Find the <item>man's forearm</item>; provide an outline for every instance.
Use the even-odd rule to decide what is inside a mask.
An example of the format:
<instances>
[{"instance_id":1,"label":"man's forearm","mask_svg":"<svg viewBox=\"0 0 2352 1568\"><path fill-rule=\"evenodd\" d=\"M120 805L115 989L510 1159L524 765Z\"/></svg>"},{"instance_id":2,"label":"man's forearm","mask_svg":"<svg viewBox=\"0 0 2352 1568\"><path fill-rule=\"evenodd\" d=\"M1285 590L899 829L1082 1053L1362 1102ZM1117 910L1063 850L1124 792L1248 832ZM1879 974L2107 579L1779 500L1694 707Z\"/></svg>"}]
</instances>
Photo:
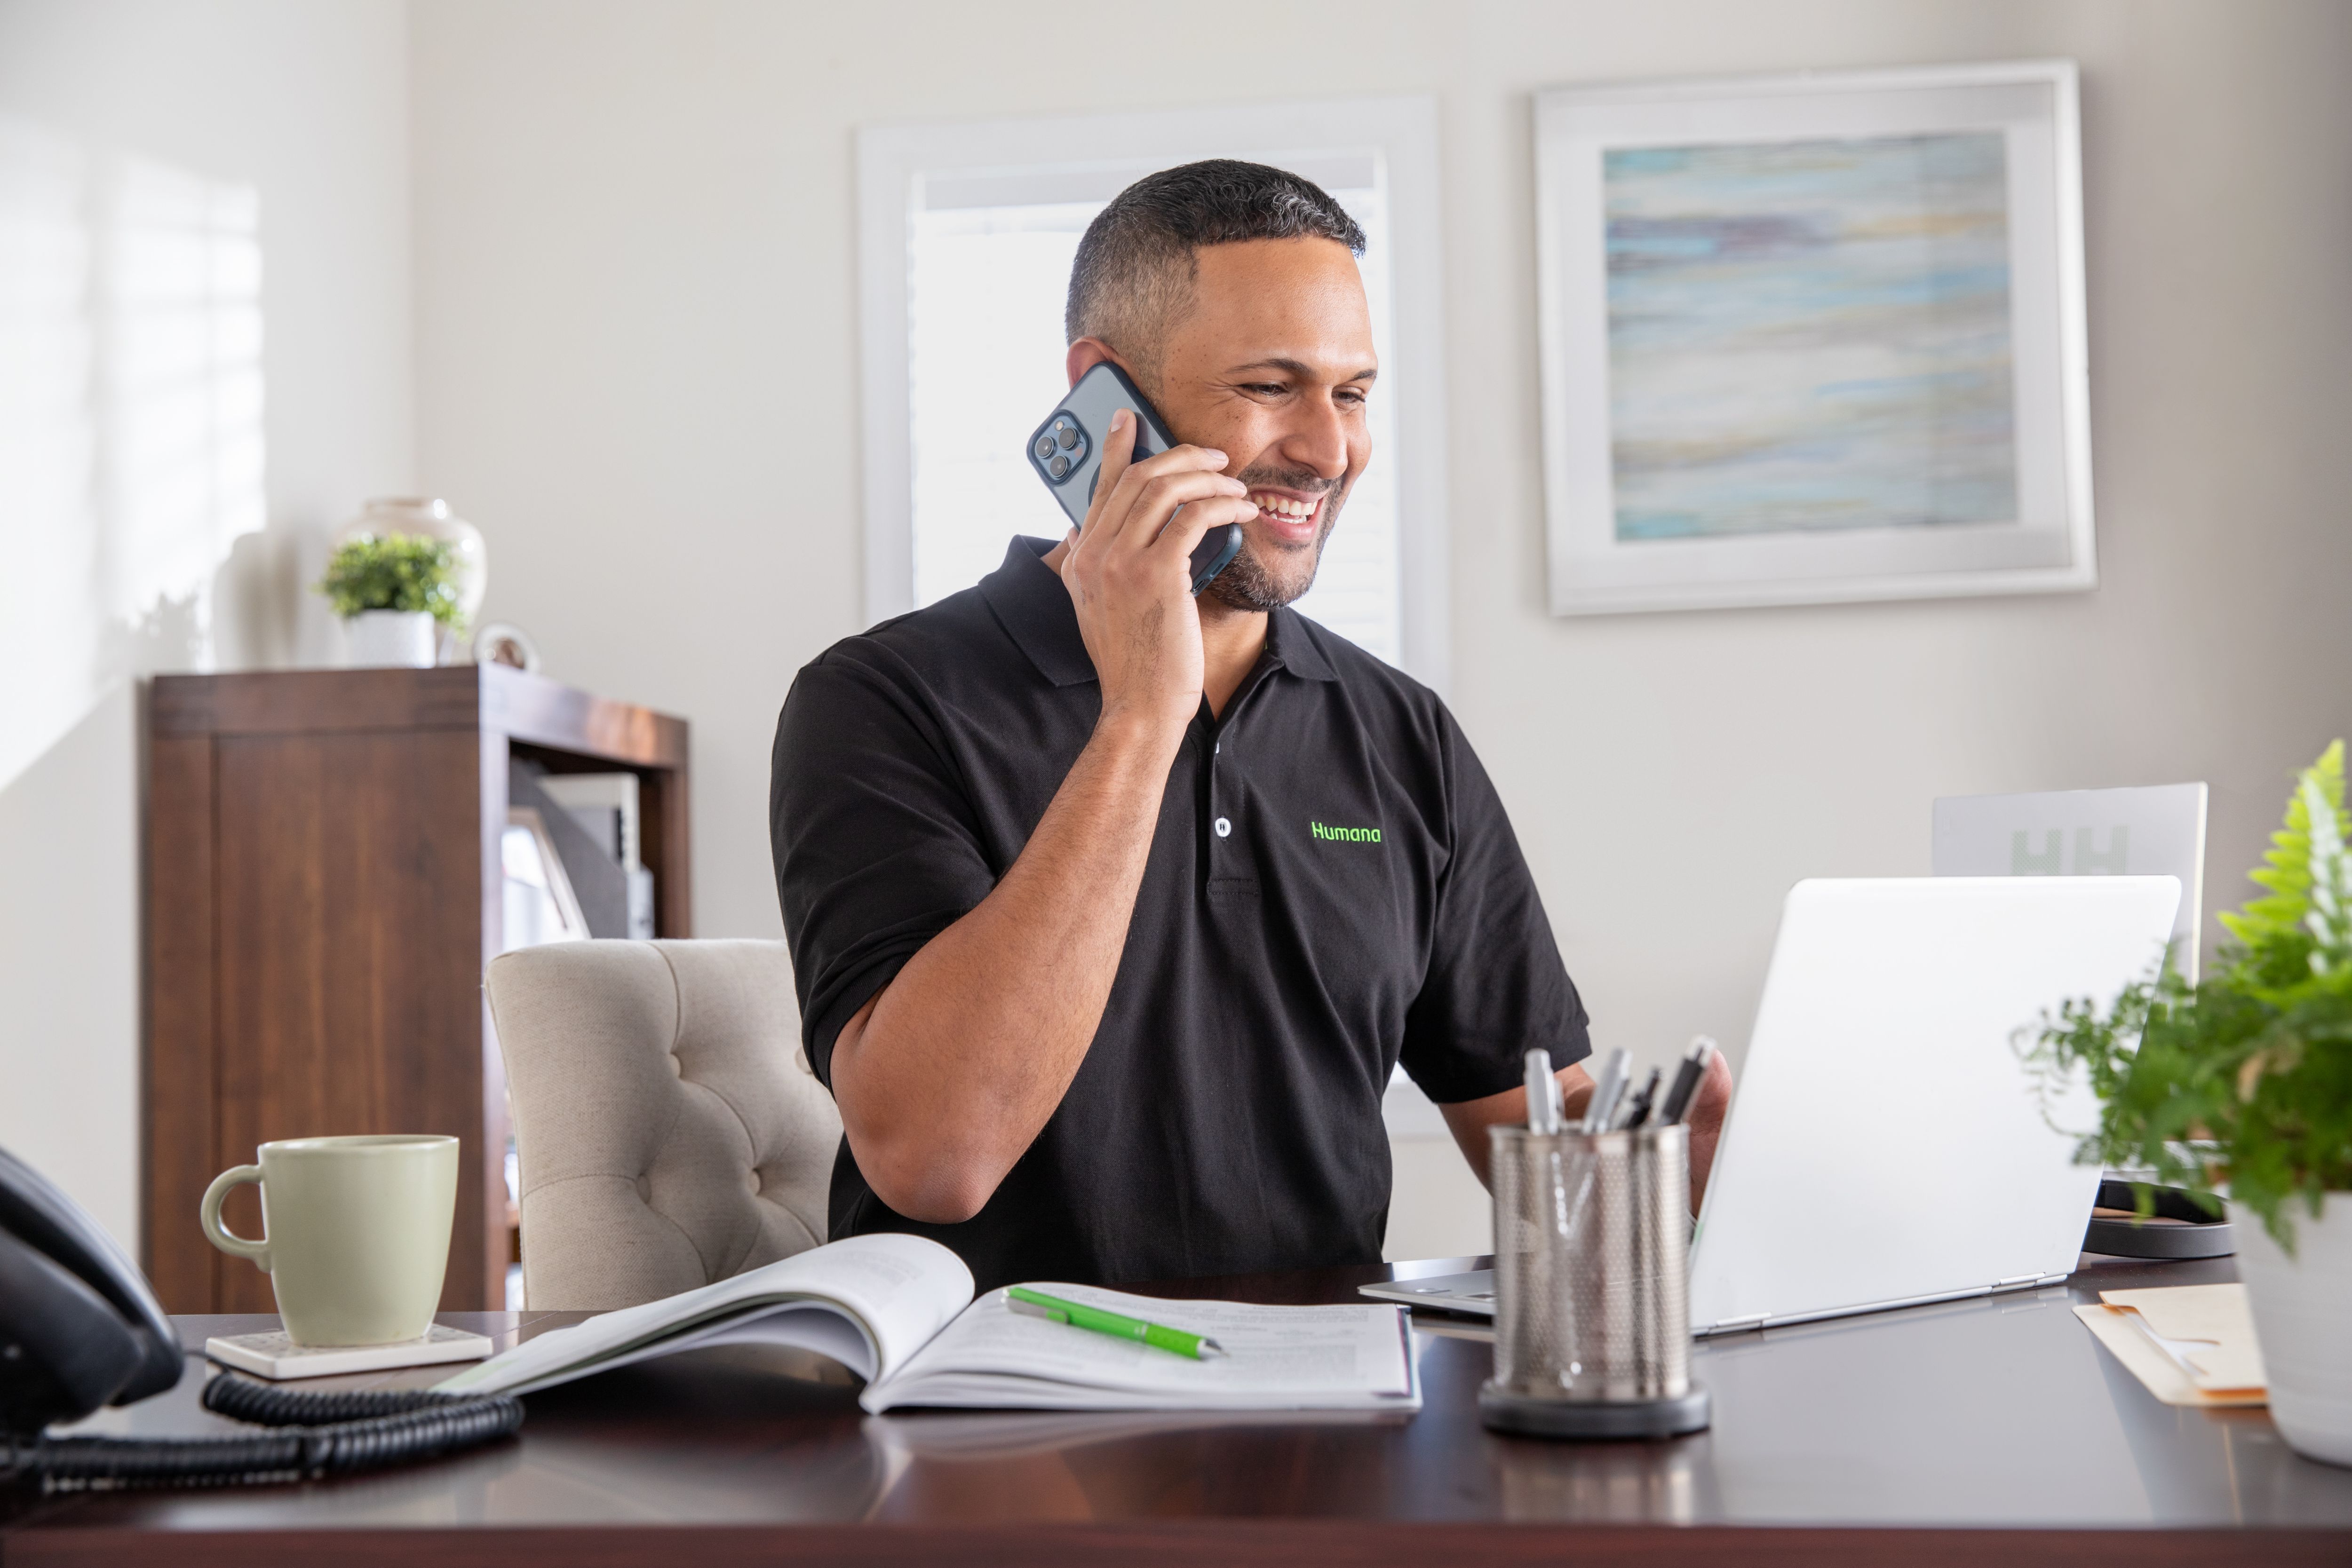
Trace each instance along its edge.
<instances>
[{"instance_id":1,"label":"man's forearm","mask_svg":"<svg viewBox=\"0 0 2352 1568\"><path fill-rule=\"evenodd\" d=\"M1461 1151L1482 1184L1491 1187L1487 1128L1496 1124L1526 1125L1528 1115L1526 1088L1517 1087L1480 1100L1443 1104L1439 1108ZM1555 1073L1562 1087L1563 1116L1571 1124L1580 1120L1597 1085L1581 1063L1572 1063Z\"/></svg>"},{"instance_id":2,"label":"man's forearm","mask_svg":"<svg viewBox=\"0 0 2352 1568\"><path fill-rule=\"evenodd\" d=\"M1691 1207L1695 1214L1704 1196L1731 1095L1732 1081L1728 1063L1718 1051L1713 1056L1693 1096L1686 1116ZM1452 1134L1481 1182L1491 1188L1487 1128L1497 1124L1525 1124L1527 1114L1525 1088L1516 1088L1481 1100L1440 1105ZM1559 1071L1567 1117L1571 1123L1580 1118L1596 1086L1581 1063Z\"/></svg>"},{"instance_id":3,"label":"man's forearm","mask_svg":"<svg viewBox=\"0 0 2352 1568\"><path fill-rule=\"evenodd\" d=\"M832 1081L853 1155L876 1195L899 1213L929 1222L954 1223L975 1214L1056 1109L1095 1035L1117 971L1181 729L1108 713L1074 765L1023 852L988 898L924 946L841 1032L832 1053Z\"/></svg>"}]
</instances>

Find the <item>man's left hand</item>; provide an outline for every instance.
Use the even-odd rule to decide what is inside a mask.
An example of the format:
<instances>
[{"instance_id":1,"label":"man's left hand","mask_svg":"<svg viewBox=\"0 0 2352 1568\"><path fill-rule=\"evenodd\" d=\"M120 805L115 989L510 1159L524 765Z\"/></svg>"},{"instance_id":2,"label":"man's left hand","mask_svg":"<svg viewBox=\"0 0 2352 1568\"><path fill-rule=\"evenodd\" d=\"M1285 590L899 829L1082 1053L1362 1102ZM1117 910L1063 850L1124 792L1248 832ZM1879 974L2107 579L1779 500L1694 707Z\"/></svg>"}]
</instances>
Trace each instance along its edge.
<instances>
[{"instance_id":1,"label":"man's left hand","mask_svg":"<svg viewBox=\"0 0 2352 1568\"><path fill-rule=\"evenodd\" d=\"M1733 1077L1726 1059L1719 1050L1713 1056L1686 1113L1691 1207L1694 1214L1699 1209L1733 1091Z\"/></svg>"}]
</instances>

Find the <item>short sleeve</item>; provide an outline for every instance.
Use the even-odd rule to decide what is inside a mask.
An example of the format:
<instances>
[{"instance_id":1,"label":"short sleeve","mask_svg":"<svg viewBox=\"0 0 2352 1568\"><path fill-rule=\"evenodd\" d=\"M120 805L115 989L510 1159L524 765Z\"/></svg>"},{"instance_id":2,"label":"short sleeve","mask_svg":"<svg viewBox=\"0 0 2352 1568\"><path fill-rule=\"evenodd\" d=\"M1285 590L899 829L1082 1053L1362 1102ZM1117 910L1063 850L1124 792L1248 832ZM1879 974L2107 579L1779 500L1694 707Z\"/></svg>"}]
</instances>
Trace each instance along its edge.
<instances>
[{"instance_id":1,"label":"short sleeve","mask_svg":"<svg viewBox=\"0 0 2352 1568\"><path fill-rule=\"evenodd\" d=\"M1420 991L1408 1011L1401 1060L1407 1072L1431 1099L1443 1104L1482 1098L1522 1084L1524 1051L1538 1045L1549 1049L1557 1068L1591 1054L1586 1012L1561 958L1532 877L1494 786L1452 716L1440 707L1438 716L1452 852L1440 879L1429 966Z\"/></svg>"},{"instance_id":2,"label":"short sleeve","mask_svg":"<svg viewBox=\"0 0 2352 1568\"><path fill-rule=\"evenodd\" d=\"M966 796L954 781L938 730L902 674L837 649L799 673L778 725L772 769L771 836L781 906L794 967L803 1040L812 1068L829 1087L831 1050L843 1026L919 949L988 896L997 879L984 857Z\"/></svg>"}]
</instances>

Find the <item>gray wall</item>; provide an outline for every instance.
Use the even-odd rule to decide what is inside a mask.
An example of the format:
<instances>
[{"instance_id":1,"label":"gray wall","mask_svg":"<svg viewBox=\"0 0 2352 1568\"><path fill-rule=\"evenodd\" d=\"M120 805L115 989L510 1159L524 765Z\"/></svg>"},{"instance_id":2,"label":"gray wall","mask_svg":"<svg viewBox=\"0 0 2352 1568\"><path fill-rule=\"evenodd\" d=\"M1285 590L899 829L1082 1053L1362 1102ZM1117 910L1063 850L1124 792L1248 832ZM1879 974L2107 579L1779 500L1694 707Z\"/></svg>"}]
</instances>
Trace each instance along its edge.
<instances>
[{"instance_id":1,"label":"gray wall","mask_svg":"<svg viewBox=\"0 0 2352 1568\"><path fill-rule=\"evenodd\" d=\"M2352 7L2325 0L1934 0L1193 6L1188 25L1080 71L1034 47L1030 8L995 3L837 8L746 3L572 5L419 0L415 28L421 471L489 535L492 612L527 625L564 677L688 714L696 724L698 918L709 935L777 931L764 837L765 747L794 667L861 622L852 131L866 122L1400 92L1438 95L1445 174L1455 705L1507 800L1602 1039L1655 1056L1700 1030L1743 1038L1785 888L1801 875L1924 873L1933 795L2205 779L2214 786L2211 898L2234 904L2294 767L2347 726L2352 388ZM2101 589L2088 595L1558 621L1543 609L1528 93L1550 83L2048 56L2082 62Z\"/></svg>"}]
</instances>

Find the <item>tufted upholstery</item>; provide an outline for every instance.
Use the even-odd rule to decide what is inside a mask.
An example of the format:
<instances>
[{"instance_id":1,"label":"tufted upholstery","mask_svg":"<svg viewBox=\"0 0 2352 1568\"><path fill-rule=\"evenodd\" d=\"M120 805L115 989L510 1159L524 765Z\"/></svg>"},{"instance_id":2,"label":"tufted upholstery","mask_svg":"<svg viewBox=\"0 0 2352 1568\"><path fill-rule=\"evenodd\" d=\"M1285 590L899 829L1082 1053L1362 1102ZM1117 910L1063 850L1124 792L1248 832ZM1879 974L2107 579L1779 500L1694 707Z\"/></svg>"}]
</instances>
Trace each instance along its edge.
<instances>
[{"instance_id":1,"label":"tufted upholstery","mask_svg":"<svg viewBox=\"0 0 2352 1568\"><path fill-rule=\"evenodd\" d=\"M842 1129L830 1097L803 1064L797 1042L792 969L781 942L700 940L564 942L501 955L488 968L487 989L507 1073L519 1152L525 1299L534 1310L602 1310L634 1304L718 1281L824 1242L829 1176Z\"/></svg>"}]
</instances>

